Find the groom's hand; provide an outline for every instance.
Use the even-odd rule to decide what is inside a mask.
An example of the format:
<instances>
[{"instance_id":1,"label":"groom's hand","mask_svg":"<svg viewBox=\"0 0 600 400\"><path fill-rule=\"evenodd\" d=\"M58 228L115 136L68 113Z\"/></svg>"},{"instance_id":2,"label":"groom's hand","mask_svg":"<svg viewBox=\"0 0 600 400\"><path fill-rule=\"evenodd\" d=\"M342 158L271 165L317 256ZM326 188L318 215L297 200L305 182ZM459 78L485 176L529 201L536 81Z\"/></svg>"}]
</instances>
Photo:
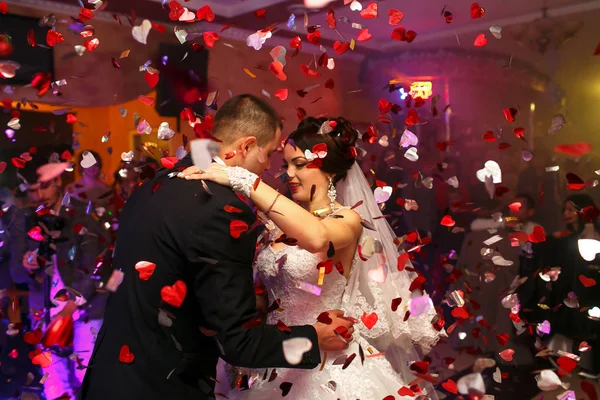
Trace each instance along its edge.
<instances>
[{"instance_id":1,"label":"groom's hand","mask_svg":"<svg viewBox=\"0 0 600 400\"><path fill-rule=\"evenodd\" d=\"M319 320L321 321L316 323L313 326L317 332L319 343L319 349L326 351L339 351L348 348L349 344L352 340L352 335L354 332L353 324L357 321L348 317L344 317L344 312L340 310L331 310L321 314Z\"/></svg>"}]
</instances>

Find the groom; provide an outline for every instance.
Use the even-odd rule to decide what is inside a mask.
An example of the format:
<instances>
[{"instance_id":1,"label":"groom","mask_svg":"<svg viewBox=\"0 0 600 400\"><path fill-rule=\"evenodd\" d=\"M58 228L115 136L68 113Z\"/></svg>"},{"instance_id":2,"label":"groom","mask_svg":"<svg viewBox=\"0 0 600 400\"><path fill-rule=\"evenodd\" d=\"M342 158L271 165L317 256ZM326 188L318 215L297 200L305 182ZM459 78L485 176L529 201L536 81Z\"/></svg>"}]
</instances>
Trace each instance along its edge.
<instances>
[{"instance_id":1,"label":"groom","mask_svg":"<svg viewBox=\"0 0 600 400\"><path fill-rule=\"evenodd\" d=\"M162 400L166 399L191 400L213 399L216 361L220 357L232 365L254 368L273 367L312 369L321 363L320 350L336 351L347 347L334 330L340 326L353 333L352 323L338 310L329 311L330 323L284 328L258 323L252 277L252 265L258 231L252 228L255 221L250 207L228 188L207 181L207 190L201 183L168 177L173 170L161 170L155 178L137 189L128 201L121 216L113 264L124 272L124 280L109 299L105 316L82 387L82 400ZM238 165L259 175L270 166L270 156L280 146L281 118L265 101L251 95L239 95L224 103L215 116L213 135L222 141L219 162ZM303 354L301 364L291 365L284 356L283 341L294 338L307 338L313 346L308 352L291 346L294 353ZM187 167L193 165L188 155L176 167Z\"/></svg>"}]
</instances>

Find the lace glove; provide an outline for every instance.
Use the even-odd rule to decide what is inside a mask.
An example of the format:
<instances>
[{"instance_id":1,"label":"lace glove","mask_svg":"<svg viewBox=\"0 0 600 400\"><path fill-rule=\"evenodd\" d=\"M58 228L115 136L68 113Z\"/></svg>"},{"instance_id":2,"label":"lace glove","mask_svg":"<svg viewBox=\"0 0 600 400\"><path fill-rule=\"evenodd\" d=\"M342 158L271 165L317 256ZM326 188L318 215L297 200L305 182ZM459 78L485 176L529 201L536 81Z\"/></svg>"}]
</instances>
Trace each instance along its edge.
<instances>
[{"instance_id":1,"label":"lace glove","mask_svg":"<svg viewBox=\"0 0 600 400\"><path fill-rule=\"evenodd\" d=\"M229 184L233 190L243 193L246 197L250 197L250 192L257 179L259 178L257 175L243 168L239 167L227 167L224 168L229 180Z\"/></svg>"}]
</instances>

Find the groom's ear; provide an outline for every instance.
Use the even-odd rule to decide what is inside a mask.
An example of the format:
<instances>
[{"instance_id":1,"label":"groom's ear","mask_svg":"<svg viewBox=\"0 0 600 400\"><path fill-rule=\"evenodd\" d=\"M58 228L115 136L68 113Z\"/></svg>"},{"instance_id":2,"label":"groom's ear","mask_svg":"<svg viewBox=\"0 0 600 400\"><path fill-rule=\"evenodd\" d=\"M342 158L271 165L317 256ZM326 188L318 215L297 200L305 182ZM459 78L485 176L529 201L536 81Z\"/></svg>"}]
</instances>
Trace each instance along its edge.
<instances>
[{"instance_id":1,"label":"groom's ear","mask_svg":"<svg viewBox=\"0 0 600 400\"><path fill-rule=\"evenodd\" d=\"M253 147L257 145L257 141L256 137L252 136L248 136L250 137L245 137L241 139L239 146L239 150L240 150L242 155L245 157L252 148Z\"/></svg>"}]
</instances>

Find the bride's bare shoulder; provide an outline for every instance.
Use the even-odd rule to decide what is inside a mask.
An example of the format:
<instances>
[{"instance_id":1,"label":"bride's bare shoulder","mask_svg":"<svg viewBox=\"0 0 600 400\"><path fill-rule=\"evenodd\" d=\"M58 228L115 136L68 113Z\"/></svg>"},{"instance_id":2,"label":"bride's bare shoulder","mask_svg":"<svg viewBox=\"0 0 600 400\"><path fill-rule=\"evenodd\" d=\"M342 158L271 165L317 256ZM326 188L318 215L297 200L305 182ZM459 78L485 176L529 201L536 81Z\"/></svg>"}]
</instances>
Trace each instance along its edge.
<instances>
[{"instance_id":1,"label":"bride's bare shoulder","mask_svg":"<svg viewBox=\"0 0 600 400\"><path fill-rule=\"evenodd\" d=\"M347 225L358 231L362 229L361 220L362 222L362 217L354 210L347 208L343 208L336 212L335 214L337 217L332 218L334 221L342 223Z\"/></svg>"}]
</instances>

